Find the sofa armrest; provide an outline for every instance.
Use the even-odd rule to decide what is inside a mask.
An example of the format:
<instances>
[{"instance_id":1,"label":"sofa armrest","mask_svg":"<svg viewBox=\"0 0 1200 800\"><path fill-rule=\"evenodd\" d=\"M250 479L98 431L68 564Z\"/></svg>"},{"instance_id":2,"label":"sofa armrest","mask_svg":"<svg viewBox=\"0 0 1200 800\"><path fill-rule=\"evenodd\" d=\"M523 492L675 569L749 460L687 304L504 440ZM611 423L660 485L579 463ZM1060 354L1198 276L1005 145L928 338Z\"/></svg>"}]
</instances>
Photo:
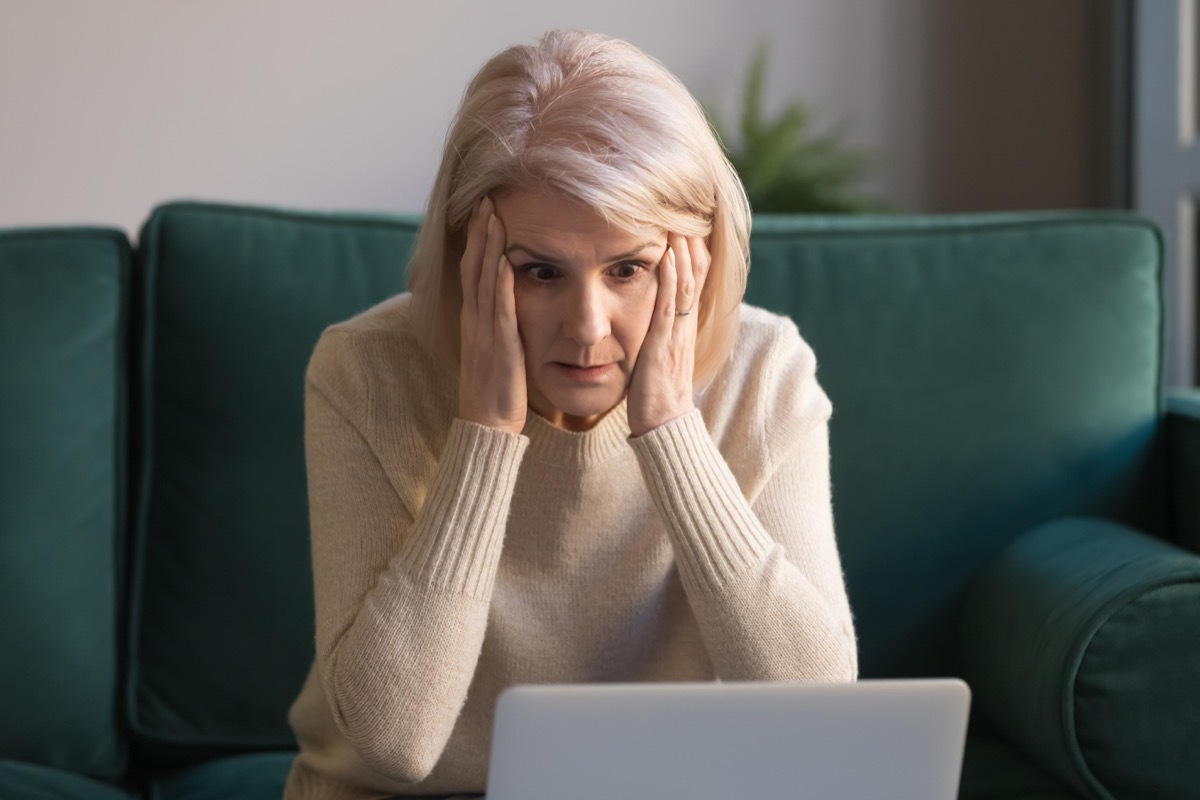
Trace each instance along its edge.
<instances>
[{"instance_id":1,"label":"sofa armrest","mask_svg":"<svg viewBox=\"0 0 1200 800\"><path fill-rule=\"evenodd\" d=\"M1171 518L1175 536L1180 543L1194 552L1200 553L1200 492L1196 491L1200 484L1200 389L1172 389L1166 395L1166 425L1168 461L1169 465Z\"/></svg>"},{"instance_id":2,"label":"sofa armrest","mask_svg":"<svg viewBox=\"0 0 1200 800\"><path fill-rule=\"evenodd\" d=\"M972 688L977 707L1031 757L1090 798L1191 798L1200 784L1200 759L1195 759L1196 733L1200 725L1200 557L1106 520L1075 518L1052 522L1021 536L997 557L971 587L964 610L962 636L964 676Z\"/></svg>"}]
</instances>

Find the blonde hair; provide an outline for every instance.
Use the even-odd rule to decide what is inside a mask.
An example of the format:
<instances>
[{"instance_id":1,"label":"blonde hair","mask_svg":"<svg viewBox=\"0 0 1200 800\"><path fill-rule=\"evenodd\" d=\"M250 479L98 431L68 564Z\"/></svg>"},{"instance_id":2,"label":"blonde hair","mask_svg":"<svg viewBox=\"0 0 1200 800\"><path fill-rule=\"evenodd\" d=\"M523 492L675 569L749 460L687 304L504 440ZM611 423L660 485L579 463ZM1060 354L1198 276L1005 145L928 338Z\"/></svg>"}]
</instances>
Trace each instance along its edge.
<instances>
[{"instance_id":1,"label":"blonde hair","mask_svg":"<svg viewBox=\"0 0 1200 800\"><path fill-rule=\"evenodd\" d=\"M470 214L484 195L508 188L531 187L557 190L587 205L614 226L634 233L649 228L707 237L713 263L698 303L695 379L701 384L711 379L730 354L737 336L738 310L747 282L750 211L742 184L724 154L699 103L661 63L624 41L580 31L551 31L535 45L512 46L491 58L471 81L450 129L408 272L412 314L417 334L428 351L454 365L459 361L460 261Z\"/></svg>"}]
</instances>

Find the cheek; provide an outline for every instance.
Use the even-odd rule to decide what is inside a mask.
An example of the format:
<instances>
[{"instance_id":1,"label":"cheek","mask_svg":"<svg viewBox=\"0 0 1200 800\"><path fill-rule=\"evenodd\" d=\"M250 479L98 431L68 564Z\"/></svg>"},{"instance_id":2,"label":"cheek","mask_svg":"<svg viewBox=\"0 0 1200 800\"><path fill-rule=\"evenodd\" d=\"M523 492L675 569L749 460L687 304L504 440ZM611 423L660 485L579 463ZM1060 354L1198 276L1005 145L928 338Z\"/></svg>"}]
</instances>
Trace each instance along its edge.
<instances>
[{"instance_id":1,"label":"cheek","mask_svg":"<svg viewBox=\"0 0 1200 800\"><path fill-rule=\"evenodd\" d=\"M648 291L639 294L629 299L623 305L622 313L619 318L622 322L621 340L627 356L631 358L635 358L640 349L646 335L652 319L655 306L656 296L655 292Z\"/></svg>"},{"instance_id":2,"label":"cheek","mask_svg":"<svg viewBox=\"0 0 1200 800\"><path fill-rule=\"evenodd\" d=\"M542 308L537 301L537 293L522 291L518 285L514 294L518 331L527 352L541 336L546 325L546 309Z\"/></svg>"}]
</instances>

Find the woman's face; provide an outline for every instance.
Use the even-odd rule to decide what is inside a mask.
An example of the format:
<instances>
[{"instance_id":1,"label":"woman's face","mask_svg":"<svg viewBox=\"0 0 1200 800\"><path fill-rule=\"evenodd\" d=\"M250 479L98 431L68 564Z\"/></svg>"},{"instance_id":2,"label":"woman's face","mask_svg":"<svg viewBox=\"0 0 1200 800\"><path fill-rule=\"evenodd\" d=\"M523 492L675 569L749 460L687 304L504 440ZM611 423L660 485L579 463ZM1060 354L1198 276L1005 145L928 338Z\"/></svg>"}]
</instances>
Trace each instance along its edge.
<instances>
[{"instance_id":1,"label":"woman's face","mask_svg":"<svg viewBox=\"0 0 1200 800\"><path fill-rule=\"evenodd\" d=\"M577 431L589 430L624 397L654 310L658 281L658 265L668 244L665 232L633 234L613 227L588 207L560 193L546 190L508 190L494 195L495 213L505 228L505 252L514 269L516 313L525 356L529 406L557 427Z\"/></svg>"}]
</instances>

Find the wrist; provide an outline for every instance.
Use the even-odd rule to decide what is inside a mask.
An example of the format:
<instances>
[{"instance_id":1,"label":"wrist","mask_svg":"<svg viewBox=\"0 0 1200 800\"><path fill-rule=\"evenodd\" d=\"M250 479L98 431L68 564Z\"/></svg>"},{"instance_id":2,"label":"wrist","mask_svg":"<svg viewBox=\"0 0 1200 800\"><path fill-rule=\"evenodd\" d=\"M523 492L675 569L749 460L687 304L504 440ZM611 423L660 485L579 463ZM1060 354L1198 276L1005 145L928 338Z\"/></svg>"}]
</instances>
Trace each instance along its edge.
<instances>
[{"instance_id":1,"label":"wrist","mask_svg":"<svg viewBox=\"0 0 1200 800\"><path fill-rule=\"evenodd\" d=\"M635 414L631 411L629 415L629 424L631 435L636 438L651 432L657 428L689 413L696 408L690 397L687 402L668 408L660 409L654 412L643 414Z\"/></svg>"},{"instance_id":2,"label":"wrist","mask_svg":"<svg viewBox=\"0 0 1200 800\"><path fill-rule=\"evenodd\" d=\"M484 417L460 410L458 418L469 423L501 432L517 435L522 434L525 422L524 415L519 419L501 419Z\"/></svg>"}]
</instances>

